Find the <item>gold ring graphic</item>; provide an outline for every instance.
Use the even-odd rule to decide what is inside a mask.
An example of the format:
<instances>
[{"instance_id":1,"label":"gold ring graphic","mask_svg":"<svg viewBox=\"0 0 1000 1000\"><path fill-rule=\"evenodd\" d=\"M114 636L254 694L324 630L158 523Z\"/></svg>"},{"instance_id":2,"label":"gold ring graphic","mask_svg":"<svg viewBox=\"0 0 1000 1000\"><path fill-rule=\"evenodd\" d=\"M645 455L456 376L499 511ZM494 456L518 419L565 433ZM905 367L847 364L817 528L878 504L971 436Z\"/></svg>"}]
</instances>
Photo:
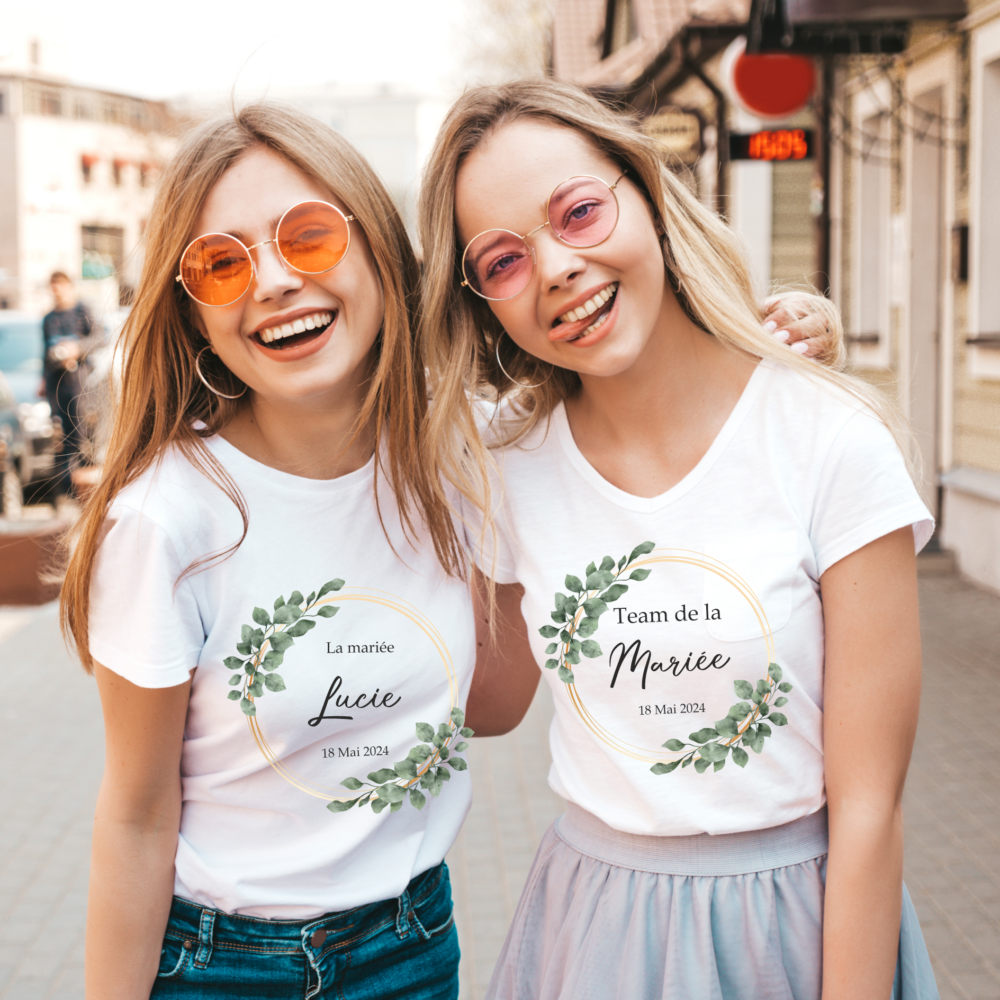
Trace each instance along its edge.
<instances>
[{"instance_id":1,"label":"gold ring graphic","mask_svg":"<svg viewBox=\"0 0 1000 1000\"><path fill-rule=\"evenodd\" d=\"M675 563L694 566L716 574L736 589L750 605L759 624L766 648L765 665L770 664L774 658L774 643L763 605L749 584L734 571L719 560L705 554L690 550L665 548L653 550L648 556L636 560L631 566L636 568L661 563ZM616 736L598 722L586 707L576 684L565 684L571 702L584 723L602 742L632 759L655 764L664 760L671 755L660 748L652 750L632 744Z\"/></svg>"},{"instance_id":2,"label":"gold ring graphic","mask_svg":"<svg viewBox=\"0 0 1000 1000\"><path fill-rule=\"evenodd\" d=\"M358 587L345 587L316 602L316 606L358 601L374 604L389 609L402 615L419 627L430 640L441 658L448 678L450 699L449 712L458 704L458 684L452 658L442 635L428 618L412 604L394 594L370 588ZM307 794L325 801L342 800L353 797L313 782L296 772L275 754L263 733L257 716L246 715L247 721L256 744L272 768L287 782Z\"/></svg>"}]
</instances>

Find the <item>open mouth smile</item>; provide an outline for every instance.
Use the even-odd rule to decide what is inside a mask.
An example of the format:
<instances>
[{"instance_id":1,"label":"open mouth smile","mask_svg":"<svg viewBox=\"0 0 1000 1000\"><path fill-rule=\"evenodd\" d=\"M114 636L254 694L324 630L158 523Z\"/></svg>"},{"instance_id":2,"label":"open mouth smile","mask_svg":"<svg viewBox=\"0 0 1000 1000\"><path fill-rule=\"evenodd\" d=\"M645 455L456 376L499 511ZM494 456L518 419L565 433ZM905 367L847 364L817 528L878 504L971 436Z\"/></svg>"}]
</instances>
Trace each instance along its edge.
<instances>
[{"instance_id":1,"label":"open mouth smile","mask_svg":"<svg viewBox=\"0 0 1000 1000\"><path fill-rule=\"evenodd\" d=\"M572 342L583 338L595 332L605 323L612 310L616 299L619 283L612 282L581 305L557 317L553 324L554 331L562 324L568 328L553 338L563 342Z\"/></svg>"},{"instance_id":2,"label":"open mouth smile","mask_svg":"<svg viewBox=\"0 0 1000 1000\"><path fill-rule=\"evenodd\" d=\"M262 329L253 334L251 339L269 351L282 351L305 345L319 338L337 319L338 311L321 310L284 323Z\"/></svg>"}]
</instances>

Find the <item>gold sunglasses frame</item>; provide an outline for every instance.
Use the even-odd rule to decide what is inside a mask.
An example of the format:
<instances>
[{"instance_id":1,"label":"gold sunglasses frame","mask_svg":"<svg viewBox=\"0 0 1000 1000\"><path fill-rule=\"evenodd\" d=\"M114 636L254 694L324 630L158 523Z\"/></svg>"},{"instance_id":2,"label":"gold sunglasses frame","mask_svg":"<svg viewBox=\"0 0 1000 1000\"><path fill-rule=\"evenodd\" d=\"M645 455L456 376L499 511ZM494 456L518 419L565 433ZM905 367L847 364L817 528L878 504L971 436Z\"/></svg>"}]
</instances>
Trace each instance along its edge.
<instances>
[{"instance_id":1,"label":"gold sunglasses frame","mask_svg":"<svg viewBox=\"0 0 1000 1000\"><path fill-rule=\"evenodd\" d=\"M341 257L336 263L320 271L310 272L297 268L288 261L281 252L280 245L276 245L277 254L284 266L300 273L310 275L324 274L338 266L346 257L351 245L351 222L356 220L355 216L346 214L336 206L319 199L309 199L291 206L283 213L275 227L275 237L248 247L240 240L228 233L208 232L192 239L185 247L181 255L179 265L182 269L184 258L193 244L210 236L222 236L234 241L245 250L251 265L251 277L246 287L237 297L226 303L213 304L204 302L194 295L183 280L182 272L175 275L175 282L180 284L188 296L200 305L212 308L222 308L235 304L248 292L256 277L256 265L250 251L271 243L278 243L277 236L281 226L288 214L303 205L310 204L319 204L334 210L344 221L347 228L347 244Z\"/></svg>"},{"instance_id":2,"label":"gold sunglasses frame","mask_svg":"<svg viewBox=\"0 0 1000 1000\"><path fill-rule=\"evenodd\" d=\"M487 229L477 234L467 243L461 259L460 270L463 279L459 287L467 287L474 294L488 301L506 301L521 293L531 280L531 275L526 285L508 297L498 298L487 296L473 288L465 276L465 264L469 249L474 242L486 233L493 232L508 233L518 238L527 246L532 263L532 276L535 265L535 256L533 248L527 242L529 238L551 224L549 213L552 198L560 188L575 178L587 178L599 181L607 186L615 201L616 207L616 221L610 232L602 239L594 243L583 245L571 243L553 229L553 236L563 244L578 249L589 249L600 245L613 235L620 217L620 206L615 189L628 172L625 168L612 184L595 175L583 174L574 174L555 186L546 201L545 210L546 221L523 236L511 230L496 228Z\"/></svg>"}]
</instances>

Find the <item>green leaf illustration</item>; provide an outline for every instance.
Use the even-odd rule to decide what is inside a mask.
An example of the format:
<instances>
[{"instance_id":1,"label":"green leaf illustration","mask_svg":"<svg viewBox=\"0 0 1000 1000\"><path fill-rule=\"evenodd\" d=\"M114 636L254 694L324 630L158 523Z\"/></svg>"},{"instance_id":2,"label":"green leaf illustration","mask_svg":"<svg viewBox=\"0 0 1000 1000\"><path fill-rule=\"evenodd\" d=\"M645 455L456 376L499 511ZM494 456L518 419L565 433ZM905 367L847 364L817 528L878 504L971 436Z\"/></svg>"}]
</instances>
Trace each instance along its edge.
<instances>
[{"instance_id":1,"label":"green leaf illustration","mask_svg":"<svg viewBox=\"0 0 1000 1000\"><path fill-rule=\"evenodd\" d=\"M540 635L545 638L553 638L558 635L559 630L552 626L546 625L541 627L538 631Z\"/></svg>"},{"instance_id":2,"label":"green leaf illustration","mask_svg":"<svg viewBox=\"0 0 1000 1000\"><path fill-rule=\"evenodd\" d=\"M600 646L595 640L587 639L581 645L581 651L584 656L590 658L596 658L602 655L602 651Z\"/></svg>"},{"instance_id":3,"label":"green leaf illustration","mask_svg":"<svg viewBox=\"0 0 1000 1000\"><path fill-rule=\"evenodd\" d=\"M774 682L778 682L782 680L783 672L780 666L776 663L770 663L768 672L770 677Z\"/></svg>"},{"instance_id":4,"label":"green leaf illustration","mask_svg":"<svg viewBox=\"0 0 1000 1000\"><path fill-rule=\"evenodd\" d=\"M681 763L680 759L667 763L656 763L649 769L652 773L657 775L670 773L677 768Z\"/></svg>"},{"instance_id":5,"label":"green leaf illustration","mask_svg":"<svg viewBox=\"0 0 1000 1000\"><path fill-rule=\"evenodd\" d=\"M567 575L565 579L564 584L568 590L575 593L581 593L584 589L583 585L577 576Z\"/></svg>"},{"instance_id":6,"label":"green leaf illustration","mask_svg":"<svg viewBox=\"0 0 1000 1000\"><path fill-rule=\"evenodd\" d=\"M431 725L421 722L422 723L417 723L415 728L417 737L423 741L432 741L435 735L435 730Z\"/></svg>"},{"instance_id":7,"label":"green leaf illustration","mask_svg":"<svg viewBox=\"0 0 1000 1000\"><path fill-rule=\"evenodd\" d=\"M383 768L368 774L368 780L376 784L380 785L397 777L396 773L393 769L387 768Z\"/></svg>"},{"instance_id":8,"label":"green leaf illustration","mask_svg":"<svg viewBox=\"0 0 1000 1000\"><path fill-rule=\"evenodd\" d=\"M734 746L731 751L732 759L735 764L742 768L745 767L749 759L749 755L741 748L737 746Z\"/></svg>"},{"instance_id":9,"label":"green leaf illustration","mask_svg":"<svg viewBox=\"0 0 1000 1000\"><path fill-rule=\"evenodd\" d=\"M426 797L417 788L410 788L409 797L410 802L416 809L421 810L426 803Z\"/></svg>"},{"instance_id":10,"label":"green leaf illustration","mask_svg":"<svg viewBox=\"0 0 1000 1000\"><path fill-rule=\"evenodd\" d=\"M230 656L225 658L223 662L226 667L232 670L240 670L243 666L243 661L242 657Z\"/></svg>"},{"instance_id":11,"label":"green leaf illustration","mask_svg":"<svg viewBox=\"0 0 1000 1000\"><path fill-rule=\"evenodd\" d=\"M754 692L753 686L748 682L744 680L737 680L733 682L736 695L743 699L751 698Z\"/></svg>"},{"instance_id":12,"label":"green leaf illustration","mask_svg":"<svg viewBox=\"0 0 1000 1000\"><path fill-rule=\"evenodd\" d=\"M281 675L274 673L269 673L264 676L264 684L269 691L274 692L279 692L286 689L285 683Z\"/></svg>"},{"instance_id":13,"label":"green leaf illustration","mask_svg":"<svg viewBox=\"0 0 1000 1000\"><path fill-rule=\"evenodd\" d=\"M285 602L283 597L279 596L275 601L273 606L275 610L281 607Z\"/></svg>"},{"instance_id":14,"label":"green leaf illustration","mask_svg":"<svg viewBox=\"0 0 1000 1000\"><path fill-rule=\"evenodd\" d=\"M635 547L630 554L628 561L630 563L634 561L638 556L647 554L653 551L655 547L655 543L650 541L646 541Z\"/></svg>"},{"instance_id":15,"label":"green leaf illustration","mask_svg":"<svg viewBox=\"0 0 1000 1000\"><path fill-rule=\"evenodd\" d=\"M294 638L289 635L287 631L275 632L270 636L270 645L272 650L278 653L283 653L294 644Z\"/></svg>"},{"instance_id":16,"label":"green leaf illustration","mask_svg":"<svg viewBox=\"0 0 1000 1000\"><path fill-rule=\"evenodd\" d=\"M672 751L678 751L683 750L686 744L679 740L671 738L662 746Z\"/></svg>"},{"instance_id":17,"label":"green leaf illustration","mask_svg":"<svg viewBox=\"0 0 1000 1000\"><path fill-rule=\"evenodd\" d=\"M694 743L703 744L710 740L719 736L719 733L714 728L706 727L698 731L689 735L689 739Z\"/></svg>"},{"instance_id":18,"label":"green leaf illustration","mask_svg":"<svg viewBox=\"0 0 1000 1000\"><path fill-rule=\"evenodd\" d=\"M328 618L335 616L340 610L339 606L327 605L320 608L316 612L319 617Z\"/></svg>"},{"instance_id":19,"label":"green leaf illustration","mask_svg":"<svg viewBox=\"0 0 1000 1000\"><path fill-rule=\"evenodd\" d=\"M362 783L356 777L349 777L340 782L343 786L351 790L357 790L363 787Z\"/></svg>"},{"instance_id":20,"label":"green leaf illustration","mask_svg":"<svg viewBox=\"0 0 1000 1000\"><path fill-rule=\"evenodd\" d=\"M237 700L241 698L241 692L238 690L229 691L227 696L229 700Z\"/></svg>"},{"instance_id":21,"label":"green leaf illustration","mask_svg":"<svg viewBox=\"0 0 1000 1000\"><path fill-rule=\"evenodd\" d=\"M793 686L787 682L783 682L778 685L778 689L783 692L787 693L793 690Z\"/></svg>"},{"instance_id":22,"label":"green leaf illustration","mask_svg":"<svg viewBox=\"0 0 1000 1000\"><path fill-rule=\"evenodd\" d=\"M344 581L341 579L334 579L323 585L318 592L317 597L321 598L331 591L339 591L344 585Z\"/></svg>"},{"instance_id":23,"label":"green leaf illustration","mask_svg":"<svg viewBox=\"0 0 1000 1000\"><path fill-rule=\"evenodd\" d=\"M255 716L256 712L254 704L248 698L243 697L240 702L240 706L245 715ZM233 692L238 694L240 692Z\"/></svg>"},{"instance_id":24,"label":"green leaf illustration","mask_svg":"<svg viewBox=\"0 0 1000 1000\"><path fill-rule=\"evenodd\" d=\"M263 608L255 607L252 614L254 621L263 626L267 626L271 624L271 619L268 613Z\"/></svg>"},{"instance_id":25,"label":"green leaf illustration","mask_svg":"<svg viewBox=\"0 0 1000 1000\"><path fill-rule=\"evenodd\" d=\"M616 583L607 588L601 596L606 602L613 602L617 600L627 592L629 588L624 584ZM645 579L649 574L651 570L636 570L629 578L638 580ZM637 577L636 573L643 573L643 577Z\"/></svg>"},{"instance_id":26,"label":"green leaf illustration","mask_svg":"<svg viewBox=\"0 0 1000 1000\"><path fill-rule=\"evenodd\" d=\"M645 580L652 571L648 568L638 568L631 573L628 579L637 581L637 582Z\"/></svg>"},{"instance_id":27,"label":"green leaf illustration","mask_svg":"<svg viewBox=\"0 0 1000 1000\"><path fill-rule=\"evenodd\" d=\"M296 605L290 604L286 604L274 611L274 619L275 623L284 624L291 624L297 621L303 614L302 609Z\"/></svg>"},{"instance_id":28,"label":"green leaf illustration","mask_svg":"<svg viewBox=\"0 0 1000 1000\"><path fill-rule=\"evenodd\" d=\"M299 638L303 636L309 631L315 627L316 623L310 619L300 618L297 622L285 630L284 634L294 638Z\"/></svg>"},{"instance_id":29,"label":"green leaf illustration","mask_svg":"<svg viewBox=\"0 0 1000 1000\"><path fill-rule=\"evenodd\" d=\"M460 728L464 726L465 718L464 711L458 707L452 709L450 715L451 721L456 727Z\"/></svg>"},{"instance_id":30,"label":"green leaf illustration","mask_svg":"<svg viewBox=\"0 0 1000 1000\"><path fill-rule=\"evenodd\" d=\"M565 683L574 683L574 676L572 670L564 666L560 666L558 669L558 677Z\"/></svg>"},{"instance_id":31,"label":"green leaf illustration","mask_svg":"<svg viewBox=\"0 0 1000 1000\"><path fill-rule=\"evenodd\" d=\"M348 800L336 800L330 801L327 805L327 809L335 813L345 812L352 808L358 800L356 799L352 799Z\"/></svg>"},{"instance_id":32,"label":"green leaf illustration","mask_svg":"<svg viewBox=\"0 0 1000 1000\"><path fill-rule=\"evenodd\" d=\"M787 725L787 717L782 713L775 712L771 714L770 719L773 724L780 727Z\"/></svg>"}]
</instances>

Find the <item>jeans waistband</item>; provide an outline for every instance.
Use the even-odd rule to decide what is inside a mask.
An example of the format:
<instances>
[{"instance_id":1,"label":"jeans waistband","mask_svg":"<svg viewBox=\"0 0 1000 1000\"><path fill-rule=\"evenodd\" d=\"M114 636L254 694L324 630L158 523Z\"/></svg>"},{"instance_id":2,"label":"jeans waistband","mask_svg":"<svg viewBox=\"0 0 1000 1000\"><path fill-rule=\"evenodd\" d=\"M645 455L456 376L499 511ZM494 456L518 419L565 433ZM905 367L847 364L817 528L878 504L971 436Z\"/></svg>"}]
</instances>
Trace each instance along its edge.
<instances>
[{"instance_id":1,"label":"jeans waistband","mask_svg":"<svg viewBox=\"0 0 1000 1000\"><path fill-rule=\"evenodd\" d=\"M234 943L243 949L276 953L326 951L352 944L393 925L402 939L413 931L422 937L427 935L412 911L437 889L446 873L444 862L415 877L399 897L380 901L343 911L332 912L309 920L273 920L224 912L175 896L173 900L166 936L184 940L185 949L196 950L194 961L195 967L204 967L209 961L213 947Z\"/></svg>"},{"instance_id":2,"label":"jeans waistband","mask_svg":"<svg viewBox=\"0 0 1000 1000\"><path fill-rule=\"evenodd\" d=\"M653 873L687 876L729 876L769 870L803 863L828 854L828 824L826 806L810 815L777 827L731 834L658 837L633 834L615 830L581 807L569 802L565 814L555 821L556 834L568 845L580 853L612 866Z\"/></svg>"}]
</instances>

